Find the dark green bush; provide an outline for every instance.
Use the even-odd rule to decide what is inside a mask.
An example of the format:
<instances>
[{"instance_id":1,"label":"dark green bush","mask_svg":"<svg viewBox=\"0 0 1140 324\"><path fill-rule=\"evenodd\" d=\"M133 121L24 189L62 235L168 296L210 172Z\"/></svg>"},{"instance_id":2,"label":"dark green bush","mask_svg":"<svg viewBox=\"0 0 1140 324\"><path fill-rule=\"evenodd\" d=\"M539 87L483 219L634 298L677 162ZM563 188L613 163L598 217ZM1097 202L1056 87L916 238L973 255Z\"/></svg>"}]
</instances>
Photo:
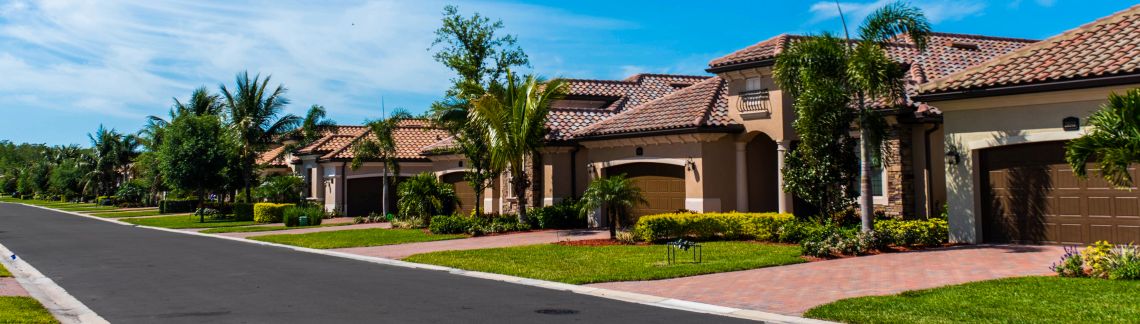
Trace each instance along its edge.
<instances>
[{"instance_id":1,"label":"dark green bush","mask_svg":"<svg viewBox=\"0 0 1140 324\"><path fill-rule=\"evenodd\" d=\"M253 210L253 203L234 203L232 206L232 210L235 220L240 221L252 221L254 213Z\"/></svg>"},{"instance_id":2,"label":"dark green bush","mask_svg":"<svg viewBox=\"0 0 1140 324\"><path fill-rule=\"evenodd\" d=\"M561 229L586 228L588 225L586 217L581 212L581 203L573 199L566 199L556 204L527 210L531 228L548 229Z\"/></svg>"},{"instance_id":3,"label":"dark green bush","mask_svg":"<svg viewBox=\"0 0 1140 324\"><path fill-rule=\"evenodd\" d=\"M323 218L324 212L322 208L317 206L288 206L283 209L282 215L283 221L286 227L291 227L300 226L300 216L308 216L308 225L313 226L320 225Z\"/></svg>"},{"instance_id":4,"label":"dark green bush","mask_svg":"<svg viewBox=\"0 0 1140 324\"><path fill-rule=\"evenodd\" d=\"M468 233L474 223L471 218L455 215L442 215L432 217L429 227L430 231L435 234L455 234Z\"/></svg>"},{"instance_id":5,"label":"dark green bush","mask_svg":"<svg viewBox=\"0 0 1140 324\"><path fill-rule=\"evenodd\" d=\"M185 213L194 212L197 208L197 199L168 199L160 202L160 213L166 214L169 213Z\"/></svg>"}]
</instances>

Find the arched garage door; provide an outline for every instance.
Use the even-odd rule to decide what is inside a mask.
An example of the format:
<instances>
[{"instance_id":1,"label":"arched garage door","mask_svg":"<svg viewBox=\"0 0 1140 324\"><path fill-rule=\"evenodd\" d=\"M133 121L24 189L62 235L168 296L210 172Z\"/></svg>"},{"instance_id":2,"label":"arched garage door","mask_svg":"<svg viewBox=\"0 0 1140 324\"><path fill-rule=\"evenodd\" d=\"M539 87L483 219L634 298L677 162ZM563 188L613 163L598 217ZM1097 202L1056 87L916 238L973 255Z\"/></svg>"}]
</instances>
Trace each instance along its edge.
<instances>
[{"instance_id":1,"label":"arched garage door","mask_svg":"<svg viewBox=\"0 0 1140 324\"><path fill-rule=\"evenodd\" d=\"M637 205L629 211L632 220L644 215L676 212L685 207L685 187L684 170L682 166L654 163L631 163L607 168L606 173L609 176L624 174L631 179L634 184L640 188L649 204L643 205Z\"/></svg>"},{"instance_id":2,"label":"arched garage door","mask_svg":"<svg viewBox=\"0 0 1140 324\"><path fill-rule=\"evenodd\" d=\"M1009 242L1067 244L1089 243L1101 240L1117 243L1140 242L1140 190L1133 191L1113 189L1099 176L1099 170L1091 163L1088 168L1089 177L1085 180L1078 179L1064 160L1064 142L1049 142L999 147L981 151L981 169L983 220L982 238L987 242ZM1133 178L1138 174L1132 170Z\"/></svg>"},{"instance_id":3,"label":"arched garage door","mask_svg":"<svg viewBox=\"0 0 1140 324\"><path fill-rule=\"evenodd\" d=\"M443 175L441 181L453 185L458 199L460 201L458 210L460 214L465 216L470 214L478 202L476 200L476 192L464 178L465 172L456 172Z\"/></svg>"}]
</instances>

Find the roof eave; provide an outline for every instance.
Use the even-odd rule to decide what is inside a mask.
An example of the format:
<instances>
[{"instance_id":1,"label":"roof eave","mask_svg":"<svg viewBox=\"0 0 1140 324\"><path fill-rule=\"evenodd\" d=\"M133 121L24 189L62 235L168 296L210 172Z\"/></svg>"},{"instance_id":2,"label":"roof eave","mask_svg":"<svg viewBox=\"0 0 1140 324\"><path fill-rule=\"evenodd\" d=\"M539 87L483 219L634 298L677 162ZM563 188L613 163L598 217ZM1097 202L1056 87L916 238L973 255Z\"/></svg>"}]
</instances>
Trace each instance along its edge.
<instances>
[{"instance_id":1,"label":"roof eave","mask_svg":"<svg viewBox=\"0 0 1140 324\"><path fill-rule=\"evenodd\" d=\"M760 60L737 63L709 68L705 70L710 73L719 74L719 73L754 68L771 66L775 64L775 58L766 58Z\"/></svg>"},{"instance_id":2,"label":"roof eave","mask_svg":"<svg viewBox=\"0 0 1140 324\"><path fill-rule=\"evenodd\" d=\"M609 134L589 135L576 137L577 142L585 141L626 138L666 135L698 133L735 133L745 131L743 125L734 124L723 126L701 126L695 127L675 128L659 130L628 132Z\"/></svg>"},{"instance_id":3,"label":"roof eave","mask_svg":"<svg viewBox=\"0 0 1140 324\"><path fill-rule=\"evenodd\" d=\"M1007 86L978 88L952 91L935 92L915 95L911 98L916 101L931 102L1008 95L1053 91L1081 89L1128 84L1140 83L1140 72L1108 76L1089 77L1085 78L1040 82Z\"/></svg>"}]
</instances>

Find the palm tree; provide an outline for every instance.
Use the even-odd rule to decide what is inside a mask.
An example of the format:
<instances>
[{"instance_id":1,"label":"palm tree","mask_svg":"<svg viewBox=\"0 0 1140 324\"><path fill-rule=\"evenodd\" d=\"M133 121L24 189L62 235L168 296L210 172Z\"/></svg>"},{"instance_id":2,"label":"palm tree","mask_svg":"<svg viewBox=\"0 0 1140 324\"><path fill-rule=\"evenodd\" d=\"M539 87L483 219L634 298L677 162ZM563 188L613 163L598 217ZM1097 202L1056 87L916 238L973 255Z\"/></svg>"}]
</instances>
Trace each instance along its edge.
<instances>
[{"instance_id":1,"label":"palm tree","mask_svg":"<svg viewBox=\"0 0 1140 324\"><path fill-rule=\"evenodd\" d=\"M867 104L868 100L874 102L881 99L890 103L898 102L905 92L905 84L903 78L905 70L888 56L885 47L903 34L920 51L924 51L931 31L931 27L921 10L902 2L895 2L880 8L867 17L859 28L859 41L850 46L848 52L848 85L856 95L859 112L860 150L860 214L863 233L873 230L873 203L871 177L873 160L882 159L882 140L888 131L881 115L871 111Z\"/></svg>"},{"instance_id":2,"label":"palm tree","mask_svg":"<svg viewBox=\"0 0 1140 324\"><path fill-rule=\"evenodd\" d=\"M1114 187L1126 189L1133 187L1133 180L1128 168L1134 163L1140 162L1140 89L1132 89L1121 95L1114 93L1109 95L1108 101L1088 118L1088 125L1092 126L1090 132L1066 144L1066 159L1079 177L1087 177L1087 163L1096 160L1101 169L1101 176Z\"/></svg>"},{"instance_id":3,"label":"palm tree","mask_svg":"<svg viewBox=\"0 0 1140 324\"><path fill-rule=\"evenodd\" d=\"M442 215L451 215L458 204L458 199L453 186L439 181L438 177L429 172L424 172L401 182L397 189L400 197L397 203L400 215L404 217L421 218L425 225L430 225L431 216Z\"/></svg>"},{"instance_id":4,"label":"palm tree","mask_svg":"<svg viewBox=\"0 0 1140 324\"><path fill-rule=\"evenodd\" d=\"M237 74L235 81L236 85L233 92L224 85L220 85L224 106L227 110L229 127L237 139L240 176L247 199L250 197L257 155L278 138L294 130L301 120L297 116L290 114L282 115L284 108L290 101L283 96L287 89L281 84L269 91L270 75L263 79L257 74L251 80L247 71Z\"/></svg>"},{"instance_id":5,"label":"palm tree","mask_svg":"<svg viewBox=\"0 0 1140 324\"><path fill-rule=\"evenodd\" d=\"M532 74L520 79L508 70L504 85L492 84L487 94L476 99L470 112L471 119L487 127L487 136L490 148L490 166L496 170L509 170L514 191L518 204L518 215L520 223L526 221L526 191L529 184L525 163L528 157L535 157L542 146L547 131L546 124L551 102L561 98L566 91L567 86L565 82L559 79L542 82Z\"/></svg>"},{"instance_id":6,"label":"palm tree","mask_svg":"<svg viewBox=\"0 0 1140 324\"><path fill-rule=\"evenodd\" d=\"M328 129L336 126L336 122L326 117L326 110L323 106L314 104L310 108L301 122L300 132L301 142L298 146L303 146L313 142L320 138L321 134L321 130Z\"/></svg>"},{"instance_id":7,"label":"palm tree","mask_svg":"<svg viewBox=\"0 0 1140 324\"><path fill-rule=\"evenodd\" d=\"M631 180L623 174L601 178L591 182L582 197L582 214L589 214L603 207L609 229L611 239L616 238L616 230L622 217L628 209L640 204L648 203L639 187L633 184Z\"/></svg>"},{"instance_id":8,"label":"palm tree","mask_svg":"<svg viewBox=\"0 0 1140 324\"><path fill-rule=\"evenodd\" d=\"M385 119L368 122L370 136L363 136L358 142L353 145L354 155L351 166L354 170L360 168L364 162L372 160L380 160L384 166L382 181L382 212L387 216L389 212L388 202L389 198L389 175L399 175L399 168L394 133L402 121L412 118L411 114L404 110L398 109Z\"/></svg>"}]
</instances>

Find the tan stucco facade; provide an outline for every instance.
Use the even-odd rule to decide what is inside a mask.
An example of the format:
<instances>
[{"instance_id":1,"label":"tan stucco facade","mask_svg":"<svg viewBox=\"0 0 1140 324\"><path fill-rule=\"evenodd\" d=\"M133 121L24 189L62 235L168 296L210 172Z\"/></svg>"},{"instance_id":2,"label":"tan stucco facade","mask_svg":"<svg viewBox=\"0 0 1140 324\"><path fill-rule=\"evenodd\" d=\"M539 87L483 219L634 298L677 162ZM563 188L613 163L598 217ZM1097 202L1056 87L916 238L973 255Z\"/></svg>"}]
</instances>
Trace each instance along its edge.
<instances>
[{"instance_id":1,"label":"tan stucco facade","mask_svg":"<svg viewBox=\"0 0 1140 324\"><path fill-rule=\"evenodd\" d=\"M1119 86L952 100L933 103L943 110L945 134L945 150L959 153L960 161L957 165L946 165L945 183L950 219L951 238L952 242L976 243L982 241L981 212L982 205L979 151L984 149L1026 143L1064 141L1078 137L1087 130L1084 124L1086 118L1103 104L1110 93L1115 92L1120 93L1140 85ZM1062 127L1062 120L1067 117L1078 117L1081 121L1081 129L1076 131L1065 131Z\"/></svg>"}]
</instances>

